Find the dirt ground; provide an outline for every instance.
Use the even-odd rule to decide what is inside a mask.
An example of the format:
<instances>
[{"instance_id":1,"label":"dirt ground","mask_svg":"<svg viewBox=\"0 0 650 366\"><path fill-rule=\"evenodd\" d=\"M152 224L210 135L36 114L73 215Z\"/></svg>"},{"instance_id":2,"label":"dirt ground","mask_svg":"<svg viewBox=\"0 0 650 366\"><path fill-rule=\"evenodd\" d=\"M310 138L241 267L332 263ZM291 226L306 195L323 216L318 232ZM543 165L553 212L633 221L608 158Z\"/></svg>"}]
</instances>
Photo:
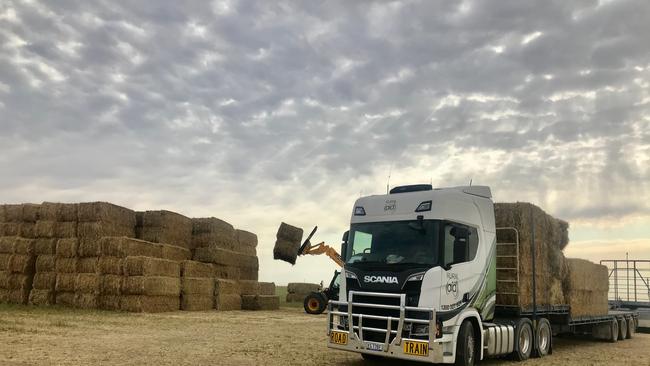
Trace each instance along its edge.
<instances>
[{"instance_id":1,"label":"dirt ground","mask_svg":"<svg viewBox=\"0 0 650 366\"><path fill-rule=\"evenodd\" d=\"M160 314L135 314L95 311L84 311L61 308L39 308L0 304L0 365L266 365L342 365L355 366L368 365L356 354L331 350L326 347L325 316L310 316L303 313L300 308L284 308L279 311L253 312L183 312ZM602 365L606 364L629 365L650 365L650 334L637 334L634 339L612 344L587 340L554 339L554 354L543 359L531 360L521 365ZM492 360L483 364L488 365L517 364L510 361ZM407 364L398 361L385 364L403 365Z\"/></svg>"}]
</instances>

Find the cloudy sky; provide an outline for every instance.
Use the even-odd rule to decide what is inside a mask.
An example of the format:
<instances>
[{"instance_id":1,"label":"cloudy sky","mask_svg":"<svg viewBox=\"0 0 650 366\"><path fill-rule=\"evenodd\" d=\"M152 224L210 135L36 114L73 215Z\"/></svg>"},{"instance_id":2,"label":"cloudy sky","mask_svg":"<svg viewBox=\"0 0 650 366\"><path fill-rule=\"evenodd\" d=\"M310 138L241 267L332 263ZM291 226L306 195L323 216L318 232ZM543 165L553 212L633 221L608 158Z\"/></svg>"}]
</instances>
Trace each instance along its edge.
<instances>
[{"instance_id":1,"label":"cloudy sky","mask_svg":"<svg viewBox=\"0 0 650 366\"><path fill-rule=\"evenodd\" d=\"M318 238L338 246L357 196L384 192L390 171L392 184L431 182L436 186L490 184L497 201L531 201L573 224L567 255L595 259L632 257L650 259L650 4L645 0L472 1L332 2L220 1L209 2L21 1L3 0L0 6L0 202L18 202L107 200L136 209L169 209L191 216L217 216L260 235L261 279L279 282L328 280L336 266L326 258L301 258L295 266L271 260L274 235L280 220L304 227L320 226Z\"/></svg>"}]
</instances>

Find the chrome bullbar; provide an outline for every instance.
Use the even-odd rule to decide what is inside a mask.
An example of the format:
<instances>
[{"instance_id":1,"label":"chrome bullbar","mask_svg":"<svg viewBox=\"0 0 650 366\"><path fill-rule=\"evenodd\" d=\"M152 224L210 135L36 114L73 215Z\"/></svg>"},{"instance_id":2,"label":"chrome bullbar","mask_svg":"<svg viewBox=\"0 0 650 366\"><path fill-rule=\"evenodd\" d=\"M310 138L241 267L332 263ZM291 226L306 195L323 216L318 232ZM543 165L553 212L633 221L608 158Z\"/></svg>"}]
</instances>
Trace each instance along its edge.
<instances>
[{"instance_id":1,"label":"chrome bullbar","mask_svg":"<svg viewBox=\"0 0 650 366\"><path fill-rule=\"evenodd\" d=\"M420 361L438 362L442 361L442 346L436 342L436 309L406 306L406 295L402 294L350 291L348 295L349 301L328 301L328 327L329 347L338 349ZM425 343L429 351L424 355L412 355L401 346L405 343L412 342ZM399 305L390 305L363 301L357 302L354 298L392 299L392 303L399 300ZM332 332L348 334L345 344L337 344L332 342ZM391 312L396 315L398 311L400 316L389 316L370 314L364 314L364 310L377 313L377 309ZM380 328L364 325L364 323L372 323L373 319L375 324L379 321L386 324L386 328ZM424 332L417 334L417 338L408 337L418 325ZM381 339L365 337L364 333L385 334ZM339 311L342 306L348 311Z\"/></svg>"}]
</instances>

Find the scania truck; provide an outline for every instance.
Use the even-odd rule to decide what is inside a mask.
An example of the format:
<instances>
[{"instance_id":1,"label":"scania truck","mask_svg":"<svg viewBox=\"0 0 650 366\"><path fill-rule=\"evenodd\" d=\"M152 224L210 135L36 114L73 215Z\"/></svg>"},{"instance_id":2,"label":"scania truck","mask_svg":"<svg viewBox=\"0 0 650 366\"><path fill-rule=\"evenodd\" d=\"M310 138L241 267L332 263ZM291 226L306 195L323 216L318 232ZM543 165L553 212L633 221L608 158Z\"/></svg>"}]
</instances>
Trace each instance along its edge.
<instances>
[{"instance_id":1,"label":"scania truck","mask_svg":"<svg viewBox=\"0 0 650 366\"><path fill-rule=\"evenodd\" d=\"M359 353L366 359L389 358L470 366L485 358L509 355L518 360L544 356L552 352L552 336L558 334L591 334L597 338L613 341L634 335L638 320L634 312L611 312L600 316L571 318L569 306L537 309L533 300L532 308L521 309L503 308L497 303L496 265L497 261L498 231L514 228L496 228L494 206L490 188L486 186L470 186L434 189L429 184L395 187L387 195L376 195L359 198L353 208L350 230L344 234L341 252L344 263L338 299L328 303L328 347Z\"/></svg>"}]
</instances>

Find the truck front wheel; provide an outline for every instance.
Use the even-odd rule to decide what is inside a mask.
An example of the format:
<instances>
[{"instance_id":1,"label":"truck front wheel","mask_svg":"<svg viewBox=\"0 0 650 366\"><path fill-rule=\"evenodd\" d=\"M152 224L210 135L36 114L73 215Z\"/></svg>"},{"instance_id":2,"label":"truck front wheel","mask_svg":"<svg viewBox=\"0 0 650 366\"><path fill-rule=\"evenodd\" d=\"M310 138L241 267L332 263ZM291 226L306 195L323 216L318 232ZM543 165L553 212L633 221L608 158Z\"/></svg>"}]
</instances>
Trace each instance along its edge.
<instances>
[{"instance_id":1,"label":"truck front wheel","mask_svg":"<svg viewBox=\"0 0 650 366\"><path fill-rule=\"evenodd\" d=\"M465 320L462 324L458 335L455 365L460 366L472 366L476 364L477 347L479 343L475 338L474 327L470 320Z\"/></svg>"}]
</instances>

